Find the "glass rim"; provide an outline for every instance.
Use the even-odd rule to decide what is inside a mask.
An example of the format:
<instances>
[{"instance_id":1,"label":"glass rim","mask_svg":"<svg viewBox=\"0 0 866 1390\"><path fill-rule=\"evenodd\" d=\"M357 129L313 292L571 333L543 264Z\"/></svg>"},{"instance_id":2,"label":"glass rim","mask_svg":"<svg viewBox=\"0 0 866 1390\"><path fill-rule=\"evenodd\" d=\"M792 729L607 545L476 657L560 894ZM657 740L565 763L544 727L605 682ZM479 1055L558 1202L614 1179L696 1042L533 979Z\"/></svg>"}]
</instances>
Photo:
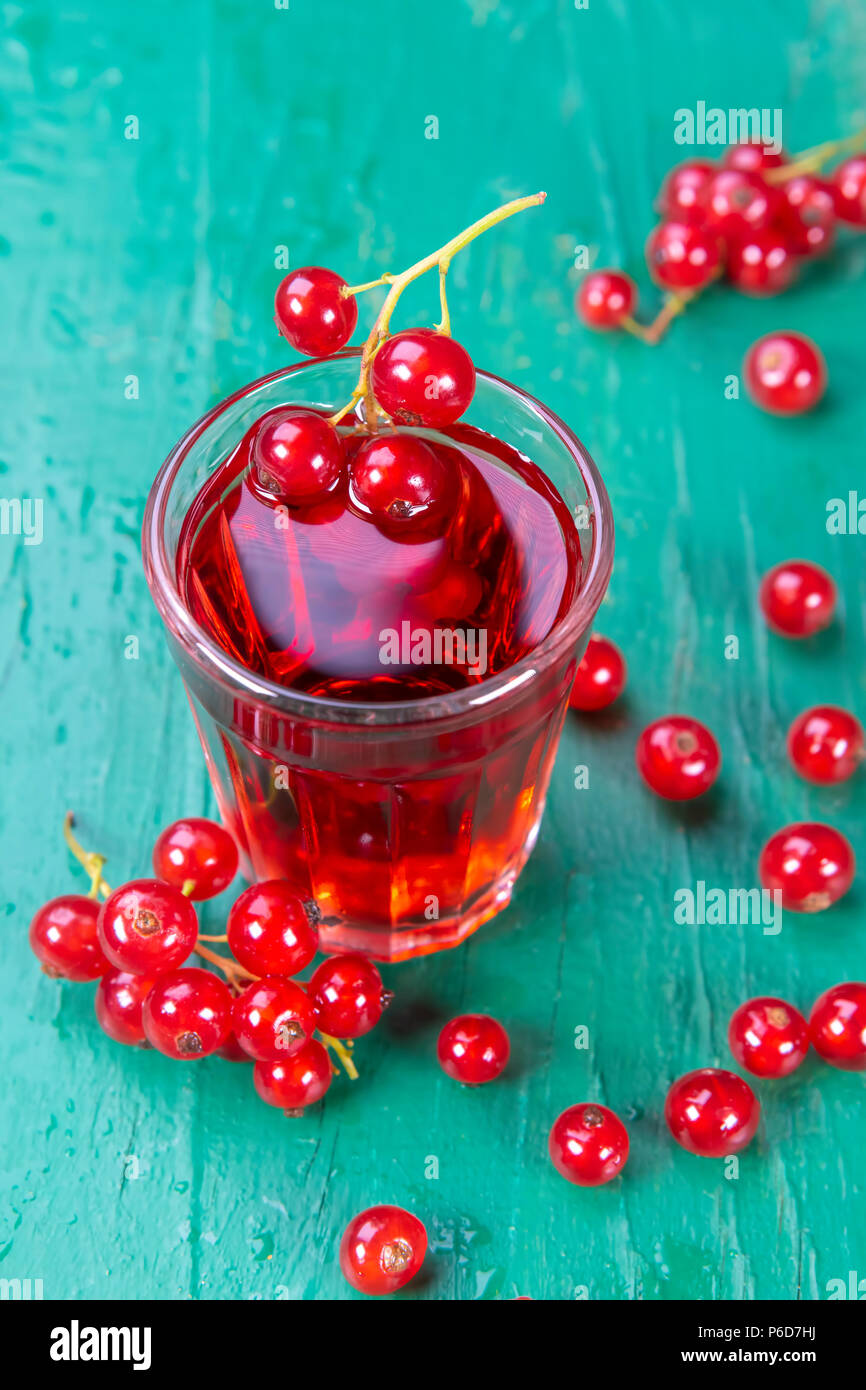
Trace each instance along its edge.
<instances>
[{"instance_id":1,"label":"glass rim","mask_svg":"<svg viewBox=\"0 0 866 1390\"><path fill-rule=\"evenodd\" d=\"M609 498L599 471L579 439L559 417L535 397L496 375L478 369L476 375L521 403L532 407L570 453L584 483L592 518L592 547L579 590L566 614L533 650L504 670L462 690L407 700L368 702L341 701L281 686L243 666L222 649L192 617L177 585L174 568L166 549L164 524L172 487L189 450L214 422L234 404L266 385L289 378L309 367L360 356L360 350L352 348L325 358L309 358L250 382L213 406L183 434L159 469L148 493L142 531L142 551L146 578L156 606L166 626L200 668L225 687L277 712L331 724L392 725L440 720L482 712L491 703L519 693L577 641L581 633L589 627L605 593L613 562L613 518Z\"/></svg>"}]
</instances>

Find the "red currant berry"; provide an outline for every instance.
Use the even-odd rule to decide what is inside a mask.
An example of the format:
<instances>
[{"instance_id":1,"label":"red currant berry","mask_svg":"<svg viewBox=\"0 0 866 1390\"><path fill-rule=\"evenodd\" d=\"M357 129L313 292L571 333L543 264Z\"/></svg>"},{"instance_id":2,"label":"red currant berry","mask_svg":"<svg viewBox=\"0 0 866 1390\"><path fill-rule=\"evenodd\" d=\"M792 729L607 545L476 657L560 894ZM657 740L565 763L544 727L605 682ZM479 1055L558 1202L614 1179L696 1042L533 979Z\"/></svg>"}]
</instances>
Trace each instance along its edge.
<instances>
[{"instance_id":1,"label":"red currant berry","mask_svg":"<svg viewBox=\"0 0 866 1390\"><path fill-rule=\"evenodd\" d=\"M658 720L646 727L639 737L636 752L637 769L649 787L661 797L671 800L687 800L704 794L714 783L720 770L721 758L717 742L708 728L696 720L683 716L669 716Z\"/></svg>"},{"instance_id":2,"label":"red currant berry","mask_svg":"<svg viewBox=\"0 0 866 1390\"><path fill-rule=\"evenodd\" d=\"M280 1060L303 1045L315 1033L316 1015L313 1005L302 987L292 980L281 977L267 977L252 984L234 1000L232 1022L234 1033L241 1047L258 1060Z\"/></svg>"},{"instance_id":3,"label":"red currant berry","mask_svg":"<svg viewBox=\"0 0 866 1390\"><path fill-rule=\"evenodd\" d=\"M583 712L594 712L606 708L620 696L626 684L626 662L619 648L607 638L592 634L578 668L569 701L570 708Z\"/></svg>"},{"instance_id":4,"label":"red currant berry","mask_svg":"<svg viewBox=\"0 0 866 1390\"><path fill-rule=\"evenodd\" d=\"M253 1059L247 1051L240 1046L234 1033L231 1031L225 1043L217 1049L217 1055L231 1062L251 1063Z\"/></svg>"},{"instance_id":5,"label":"red currant berry","mask_svg":"<svg viewBox=\"0 0 866 1390\"><path fill-rule=\"evenodd\" d=\"M95 995L95 1009L98 1022L105 1033L118 1043L131 1046L146 1046L142 1017L143 1002L159 976L149 977L111 969L100 981Z\"/></svg>"},{"instance_id":6,"label":"red currant berry","mask_svg":"<svg viewBox=\"0 0 866 1390\"><path fill-rule=\"evenodd\" d=\"M416 1217L399 1207L391 1205L377 1205L357 1215L346 1228L340 1246L340 1265L344 1276L353 1288L368 1295L379 1296L393 1293L405 1286L420 1271L427 1248L427 1234L424 1226Z\"/></svg>"},{"instance_id":7,"label":"red currant berry","mask_svg":"<svg viewBox=\"0 0 866 1390\"><path fill-rule=\"evenodd\" d=\"M800 775L808 781L820 784L831 784L844 781L851 777L866 756L863 727L855 717L844 709L829 705L815 707L804 712L793 721L788 734L787 747L792 764Z\"/></svg>"},{"instance_id":8,"label":"red currant berry","mask_svg":"<svg viewBox=\"0 0 866 1390\"><path fill-rule=\"evenodd\" d=\"M730 146L726 151L723 161L725 167L750 172L756 172L765 169L779 167L786 162L786 156L780 151L775 151L769 146L759 141L747 141Z\"/></svg>"},{"instance_id":9,"label":"red currant berry","mask_svg":"<svg viewBox=\"0 0 866 1390\"><path fill-rule=\"evenodd\" d=\"M337 1038L355 1038L366 1034L378 1023L383 1011L393 996L384 989L380 973L373 963L361 955L342 955L328 958L316 970L308 984L308 992L313 1004L321 1031Z\"/></svg>"},{"instance_id":10,"label":"red currant berry","mask_svg":"<svg viewBox=\"0 0 866 1390\"><path fill-rule=\"evenodd\" d=\"M784 199L779 190L765 183L759 174L735 168L724 168L716 174L710 184L707 196L707 224L719 236L727 240L740 238L770 226L783 211Z\"/></svg>"},{"instance_id":11,"label":"red currant berry","mask_svg":"<svg viewBox=\"0 0 866 1390\"><path fill-rule=\"evenodd\" d=\"M791 179L783 185L783 194L790 213L783 224L789 248L798 255L809 256L822 254L830 248L835 237L836 213L833 189L830 185L812 175L800 175Z\"/></svg>"},{"instance_id":12,"label":"red currant berry","mask_svg":"<svg viewBox=\"0 0 866 1390\"><path fill-rule=\"evenodd\" d=\"M727 278L734 287L742 293L767 297L786 291L798 275L798 262L791 249L786 232L775 228L765 228L733 241L729 247L726 265Z\"/></svg>"},{"instance_id":13,"label":"red currant berry","mask_svg":"<svg viewBox=\"0 0 866 1390\"><path fill-rule=\"evenodd\" d=\"M684 1075L671 1086L665 1103L665 1117L672 1135L681 1146L693 1154L710 1157L723 1157L734 1154L746 1147L754 1136L760 1119L760 1104L747 1082L730 1071L714 1068L703 1068Z\"/></svg>"},{"instance_id":14,"label":"red currant berry","mask_svg":"<svg viewBox=\"0 0 866 1390\"><path fill-rule=\"evenodd\" d=\"M827 384L827 370L823 356L815 344L803 335L792 332L775 332L758 339L749 349L744 359L743 370L746 387L754 402L769 413L786 416L799 415L815 407L824 395Z\"/></svg>"},{"instance_id":15,"label":"red currant berry","mask_svg":"<svg viewBox=\"0 0 866 1390\"><path fill-rule=\"evenodd\" d=\"M211 898L227 888L237 873L238 853L234 840L222 826L208 819L194 817L177 821L163 830L156 842L153 853L153 868L158 878L180 889L187 888L187 897L196 901Z\"/></svg>"},{"instance_id":16,"label":"red currant berry","mask_svg":"<svg viewBox=\"0 0 866 1390\"><path fill-rule=\"evenodd\" d=\"M859 227L866 226L866 154L857 154L846 160L835 169L831 180L834 196L836 214L841 220Z\"/></svg>"},{"instance_id":17,"label":"red currant berry","mask_svg":"<svg viewBox=\"0 0 866 1390\"><path fill-rule=\"evenodd\" d=\"M718 169L710 160L694 159L676 166L668 173L662 185L658 207L663 216L669 219L690 222L700 222L705 218L709 186Z\"/></svg>"},{"instance_id":18,"label":"red currant berry","mask_svg":"<svg viewBox=\"0 0 866 1390\"><path fill-rule=\"evenodd\" d=\"M850 843L840 832L825 824L805 822L789 825L772 836L762 849L759 861L759 875L762 886L769 891L780 890L783 908L810 913L824 910L840 899L850 888L855 873L855 857Z\"/></svg>"},{"instance_id":19,"label":"red currant berry","mask_svg":"<svg viewBox=\"0 0 866 1390\"><path fill-rule=\"evenodd\" d=\"M38 909L30 924L29 939L31 948L41 963L45 974L78 982L90 981L98 978L110 969L110 962L105 958L96 930L101 905L96 900L78 894L68 894L51 900Z\"/></svg>"},{"instance_id":20,"label":"red currant berry","mask_svg":"<svg viewBox=\"0 0 866 1390\"><path fill-rule=\"evenodd\" d=\"M762 579L759 591L759 601L767 624L779 635L795 638L809 637L829 626L833 619L836 602L836 586L830 575L817 565L804 561L788 561L774 566Z\"/></svg>"},{"instance_id":21,"label":"red currant berry","mask_svg":"<svg viewBox=\"0 0 866 1390\"><path fill-rule=\"evenodd\" d=\"M780 1078L788 1075L798 1068L806 1057L809 1047L809 1031L805 1019L799 1011L784 1001L773 997L762 997L750 1000L740 1006L733 1014L729 1025L728 1038L731 1051L737 1063L756 1076L771 1078Z\"/></svg>"},{"instance_id":22,"label":"red currant berry","mask_svg":"<svg viewBox=\"0 0 866 1390\"><path fill-rule=\"evenodd\" d=\"M583 322L593 329L606 330L620 327L625 318L632 316L637 302L637 288L633 280L622 272L614 270L597 270L586 275L579 288L575 300L576 311Z\"/></svg>"},{"instance_id":23,"label":"red currant berry","mask_svg":"<svg viewBox=\"0 0 866 1390\"><path fill-rule=\"evenodd\" d=\"M629 1150L629 1141L626 1128L616 1114L606 1107L591 1102L570 1107L560 1114L550 1132L548 1144L551 1159L558 1172L570 1182L583 1186L599 1186L616 1177L627 1161Z\"/></svg>"},{"instance_id":24,"label":"red currant berry","mask_svg":"<svg viewBox=\"0 0 866 1390\"><path fill-rule=\"evenodd\" d=\"M145 997L142 1014L145 1037L155 1049L176 1060L191 1060L208 1055L225 1045L232 1028L232 997L225 983L214 974L201 968L194 967L179 970L160 976Z\"/></svg>"},{"instance_id":25,"label":"red currant berry","mask_svg":"<svg viewBox=\"0 0 866 1390\"><path fill-rule=\"evenodd\" d=\"M343 471L345 458L342 441L336 430L326 419L312 411L297 408L283 411L266 418L254 440L252 453L254 481L266 491L278 496L292 506L302 506L321 499L335 486Z\"/></svg>"},{"instance_id":26,"label":"red currant berry","mask_svg":"<svg viewBox=\"0 0 866 1390\"><path fill-rule=\"evenodd\" d=\"M667 221L659 224L649 236L646 247L646 259L651 275L661 287L674 290L694 290L706 285L720 265L721 253L718 240L714 234L699 226L677 221Z\"/></svg>"},{"instance_id":27,"label":"red currant berry","mask_svg":"<svg viewBox=\"0 0 866 1390\"><path fill-rule=\"evenodd\" d=\"M297 1115L324 1096L331 1084L332 1070L327 1051L321 1043L314 1039L279 1060L257 1061L254 1066L254 1086L261 1099L291 1115Z\"/></svg>"},{"instance_id":28,"label":"red currant berry","mask_svg":"<svg viewBox=\"0 0 866 1390\"><path fill-rule=\"evenodd\" d=\"M810 1032L813 1045L823 1060L840 1069L855 1071L866 1070L866 982L850 982L836 985L821 995L814 1005L810 1017Z\"/></svg>"},{"instance_id":29,"label":"red currant berry","mask_svg":"<svg viewBox=\"0 0 866 1390\"><path fill-rule=\"evenodd\" d=\"M342 277L329 270L319 267L305 267L292 272L284 278L277 290L275 300L275 321L280 332L297 351L312 356L327 356L342 348L348 341L356 325L358 314L356 297L342 293L348 287Z\"/></svg>"},{"instance_id":30,"label":"red currant berry","mask_svg":"<svg viewBox=\"0 0 866 1390\"><path fill-rule=\"evenodd\" d=\"M253 974L291 976L297 974L312 960L318 948L318 932L302 899L282 880L269 880L252 886L243 892L232 907L228 917L227 934L229 948L238 962Z\"/></svg>"},{"instance_id":31,"label":"red currant berry","mask_svg":"<svg viewBox=\"0 0 866 1390\"><path fill-rule=\"evenodd\" d=\"M101 907L98 924L99 938L105 955L117 969L147 975L173 970L185 961L195 946L198 933L196 913L188 899L173 885L153 879L132 880L115 890Z\"/></svg>"},{"instance_id":32,"label":"red currant berry","mask_svg":"<svg viewBox=\"0 0 866 1390\"><path fill-rule=\"evenodd\" d=\"M376 400L392 418L406 424L442 428L455 422L468 408L475 392L475 367L467 351L450 336L430 329L417 328L401 332L388 339L376 354L372 366L372 385Z\"/></svg>"},{"instance_id":33,"label":"red currant berry","mask_svg":"<svg viewBox=\"0 0 866 1390\"><path fill-rule=\"evenodd\" d=\"M354 454L349 463L350 496L356 508L396 535L404 531L437 531L444 528L456 504L459 481L455 467L449 457L435 451L421 439L406 433L370 438Z\"/></svg>"},{"instance_id":34,"label":"red currant berry","mask_svg":"<svg viewBox=\"0 0 866 1390\"><path fill-rule=\"evenodd\" d=\"M510 1054L510 1044L507 1032L497 1020L485 1015L462 1015L448 1022L442 1029L438 1042L438 1059L444 1071L452 1078L465 1084L476 1085L493 1080L504 1070Z\"/></svg>"}]
</instances>

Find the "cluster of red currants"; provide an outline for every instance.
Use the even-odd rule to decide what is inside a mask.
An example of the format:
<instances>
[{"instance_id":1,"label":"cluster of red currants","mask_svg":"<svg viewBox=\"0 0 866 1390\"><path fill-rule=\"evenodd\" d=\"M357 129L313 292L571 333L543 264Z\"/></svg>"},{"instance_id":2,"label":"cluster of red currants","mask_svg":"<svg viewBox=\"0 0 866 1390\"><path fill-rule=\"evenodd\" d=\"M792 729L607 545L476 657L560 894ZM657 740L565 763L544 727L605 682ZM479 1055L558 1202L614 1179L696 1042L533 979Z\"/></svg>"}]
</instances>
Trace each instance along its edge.
<instances>
[{"instance_id":1,"label":"cluster of red currants","mask_svg":"<svg viewBox=\"0 0 866 1390\"><path fill-rule=\"evenodd\" d=\"M153 849L154 878L133 880L111 892L102 877L103 857L81 850L67 820L67 842L94 880L90 895L69 894L53 899L38 910L30 926L30 943L46 974L74 981L99 981L95 1003L99 1025L114 1041L131 1046L150 1046L176 1060L189 1061L216 1053L232 1061L254 1061L254 1088L264 1101L295 1115L325 1095L334 1074L328 1049L334 1052L350 1076L357 1076L351 1056L352 1041L372 1030L390 999L375 965L359 955L329 956L303 984L293 978L311 963L319 947L316 910L280 879L255 884L238 896L229 913L225 937L200 936L194 902L211 898L229 887L238 869L238 852L232 837L222 826L200 817L178 821L161 833ZM193 952L211 963L224 974L183 964ZM231 957L216 953L207 942L227 942Z\"/></svg>"},{"instance_id":2,"label":"cluster of red currants","mask_svg":"<svg viewBox=\"0 0 866 1390\"><path fill-rule=\"evenodd\" d=\"M855 858L851 844L843 834L825 823L795 823L776 832L765 845L759 859L759 878L764 889L780 892L783 908L813 913L827 908L847 892L854 878ZM650 789L667 800L689 800L704 794L717 780L722 758L714 734L697 719L676 715L658 719L641 731L636 750L637 770ZM804 711L791 723L786 744L794 769L807 781L820 785L837 784L850 778L866 758L866 736L859 720L846 709L823 704ZM775 633L792 638L806 638L826 628L834 618L837 594L833 578L818 566L801 560L778 564L763 577L758 598L767 623ZM570 699L571 707L584 713L605 709L622 693L626 682L626 665L622 653L609 639L593 634L579 667Z\"/></svg>"},{"instance_id":3,"label":"cluster of red currants","mask_svg":"<svg viewBox=\"0 0 866 1390\"><path fill-rule=\"evenodd\" d=\"M646 259L652 278L672 296L653 324L645 327L634 320L638 290L632 278L617 270L590 271L577 291L576 306L581 320L598 331L623 327L649 343L657 343L673 317L692 299L723 274L736 290L755 296L773 296L786 290L794 281L803 262L824 255L834 243L838 223L866 229L866 155L859 153L843 161L826 180L818 172L833 154L851 143L843 140L792 159L760 142L730 146L720 165L704 159L692 159L670 170L659 193L658 209L663 218L646 242ZM811 409L825 394L827 375L823 357L813 342L797 333L774 333L754 343L745 360L745 385L757 403L772 413L793 415Z\"/></svg>"}]
</instances>

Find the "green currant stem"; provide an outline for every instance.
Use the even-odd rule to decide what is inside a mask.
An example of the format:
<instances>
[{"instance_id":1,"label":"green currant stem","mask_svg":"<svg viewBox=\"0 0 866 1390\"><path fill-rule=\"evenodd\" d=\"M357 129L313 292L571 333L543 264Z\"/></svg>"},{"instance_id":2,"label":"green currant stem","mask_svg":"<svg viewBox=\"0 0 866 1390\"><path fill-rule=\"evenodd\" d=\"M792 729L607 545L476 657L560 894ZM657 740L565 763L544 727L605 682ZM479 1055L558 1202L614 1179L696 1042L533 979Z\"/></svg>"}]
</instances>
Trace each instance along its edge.
<instances>
[{"instance_id":1,"label":"green currant stem","mask_svg":"<svg viewBox=\"0 0 866 1390\"><path fill-rule=\"evenodd\" d=\"M445 260L439 263L439 287L441 314L441 321L435 326L439 333L450 336L450 315L447 302L446 279L451 260Z\"/></svg>"},{"instance_id":2,"label":"green currant stem","mask_svg":"<svg viewBox=\"0 0 866 1390\"><path fill-rule=\"evenodd\" d=\"M189 897L194 890L196 885L195 880L189 879L183 882L181 890L184 896Z\"/></svg>"},{"instance_id":3,"label":"green currant stem","mask_svg":"<svg viewBox=\"0 0 866 1390\"><path fill-rule=\"evenodd\" d=\"M392 314L399 298L409 284L435 266L440 269L440 298L443 291L444 278L453 256L472 241L498 223L515 214L544 202L547 193L540 193L512 200L484 216L439 248L398 274L381 276L381 283L389 284L389 290L363 347L359 380L349 403L331 417L331 423L336 424L363 398L366 403L366 420L375 430L380 409L375 401L370 383L370 371L375 355L387 337ZM443 309L443 315L450 328L446 304ZM370 282L361 288L371 287L377 282Z\"/></svg>"},{"instance_id":4,"label":"green currant stem","mask_svg":"<svg viewBox=\"0 0 866 1390\"><path fill-rule=\"evenodd\" d=\"M91 880L91 887L88 896L95 897L101 894L106 899L112 891L101 875L107 858L94 852L86 851L74 835L72 828L75 823L74 813L69 810L64 818L63 829L64 839L70 851L85 870Z\"/></svg>"},{"instance_id":5,"label":"green currant stem","mask_svg":"<svg viewBox=\"0 0 866 1390\"><path fill-rule=\"evenodd\" d=\"M793 161L775 168L762 171L767 182L774 183L785 182L794 177L821 169L826 162L840 154L857 150L866 143L866 126L851 135L842 139L826 142L801 152Z\"/></svg>"},{"instance_id":6,"label":"green currant stem","mask_svg":"<svg viewBox=\"0 0 866 1390\"><path fill-rule=\"evenodd\" d=\"M359 1074L351 1056L351 1045L320 1031L320 1037L323 1044L327 1049L333 1050L340 1061L344 1070L351 1080L358 1079Z\"/></svg>"}]
</instances>

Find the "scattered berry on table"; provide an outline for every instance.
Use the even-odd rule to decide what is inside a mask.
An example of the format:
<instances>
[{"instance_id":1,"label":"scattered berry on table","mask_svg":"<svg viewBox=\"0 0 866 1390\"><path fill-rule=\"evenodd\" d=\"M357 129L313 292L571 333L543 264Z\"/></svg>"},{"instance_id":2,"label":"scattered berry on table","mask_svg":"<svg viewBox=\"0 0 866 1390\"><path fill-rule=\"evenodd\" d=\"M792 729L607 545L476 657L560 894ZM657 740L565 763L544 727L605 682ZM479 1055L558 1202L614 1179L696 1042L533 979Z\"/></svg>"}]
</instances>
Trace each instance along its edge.
<instances>
[{"instance_id":1,"label":"scattered berry on table","mask_svg":"<svg viewBox=\"0 0 866 1390\"><path fill-rule=\"evenodd\" d=\"M558 1172L569 1181L581 1186L598 1186L608 1182L618 1175L627 1161L629 1150L629 1141L626 1128L616 1114L605 1106L590 1102L571 1106L560 1114L551 1129L548 1144L550 1157Z\"/></svg>"},{"instance_id":2,"label":"scattered berry on table","mask_svg":"<svg viewBox=\"0 0 866 1390\"><path fill-rule=\"evenodd\" d=\"M439 1062L447 1075L465 1084L476 1085L488 1082L499 1076L507 1064L510 1053L509 1037L504 1027L495 1019L487 1015L470 1014L457 1017L445 1024L439 1036L437 1051Z\"/></svg>"},{"instance_id":3,"label":"scattered berry on table","mask_svg":"<svg viewBox=\"0 0 866 1390\"><path fill-rule=\"evenodd\" d=\"M647 726L640 735L636 750L637 767L646 784L661 797L671 800L688 800L704 794L715 782L721 766L721 757L717 742L709 729L697 720L684 716L666 716Z\"/></svg>"},{"instance_id":4,"label":"scattered berry on table","mask_svg":"<svg viewBox=\"0 0 866 1390\"><path fill-rule=\"evenodd\" d=\"M569 700L570 707L581 712L594 712L608 707L620 696L626 684L627 670L625 659L619 648L610 640L594 633L590 638L583 656L579 664Z\"/></svg>"},{"instance_id":5,"label":"scattered berry on table","mask_svg":"<svg viewBox=\"0 0 866 1390\"><path fill-rule=\"evenodd\" d=\"M813 342L802 334L787 331L767 334L756 341L747 351L743 365L744 382L749 395L756 404L769 413L784 416L800 415L813 409L824 396L827 385L827 368L821 352Z\"/></svg>"},{"instance_id":6,"label":"scattered berry on table","mask_svg":"<svg viewBox=\"0 0 866 1390\"><path fill-rule=\"evenodd\" d=\"M735 1011L729 1023L728 1038L731 1051L738 1064L755 1075L768 1078L780 1078L788 1075L798 1068L806 1057L809 1047L809 1028L803 1015L795 1008L783 1000L772 997L759 997L747 1001Z\"/></svg>"},{"instance_id":7,"label":"scattered berry on table","mask_svg":"<svg viewBox=\"0 0 866 1390\"><path fill-rule=\"evenodd\" d=\"M759 876L763 888L771 891L780 890L783 908L812 914L824 910L840 899L849 889L854 878L855 860L853 849L845 836L827 824L803 822L792 824L776 832L763 847L759 861Z\"/></svg>"},{"instance_id":8,"label":"scattered berry on table","mask_svg":"<svg viewBox=\"0 0 866 1390\"><path fill-rule=\"evenodd\" d=\"M796 771L806 780L818 784L832 784L844 781L852 776L866 756L866 742L862 725L853 714L837 706L825 705L807 709L793 721L788 732L787 745L789 757Z\"/></svg>"},{"instance_id":9,"label":"scattered berry on table","mask_svg":"<svg viewBox=\"0 0 866 1390\"><path fill-rule=\"evenodd\" d=\"M759 602L769 627L779 635L796 638L808 637L828 627L833 620L837 597L836 585L830 575L820 567L808 561L786 561L774 567L764 575L759 588Z\"/></svg>"},{"instance_id":10,"label":"scattered berry on table","mask_svg":"<svg viewBox=\"0 0 866 1390\"><path fill-rule=\"evenodd\" d=\"M361 1212L348 1225L341 1241L339 1257L342 1273L353 1288L368 1295L379 1296L393 1293L404 1287L420 1271L427 1248L427 1235L424 1225L412 1214L399 1207L391 1205L378 1205Z\"/></svg>"},{"instance_id":11,"label":"scattered berry on table","mask_svg":"<svg viewBox=\"0 0 866 1390\"><path fill-rule=\"evenodd\" d=\"M703 1068L686 1074L673 1083L668 1093L665 1106L665 1118L672 1135L681 1146L693 1154L709 1157L722 1157L737 1153L748 1145L756 1132L760 1117L760 1104L747 1082L732 1072L716 1068Z\"/></svg>"},{"instance_id":12,"label":"scattered berry on table","mask_svg":"<svg viewBox=\"0 0 866 1390\"><path fill-rule=\"evenodd\" d=\"M824 992L814 1004L809 1021L812 1044L822 1059L835 1067L845 1070L860 1071L866 1070L866 982L849 982L836 985Z\"/></svg>"}]
</instances>

